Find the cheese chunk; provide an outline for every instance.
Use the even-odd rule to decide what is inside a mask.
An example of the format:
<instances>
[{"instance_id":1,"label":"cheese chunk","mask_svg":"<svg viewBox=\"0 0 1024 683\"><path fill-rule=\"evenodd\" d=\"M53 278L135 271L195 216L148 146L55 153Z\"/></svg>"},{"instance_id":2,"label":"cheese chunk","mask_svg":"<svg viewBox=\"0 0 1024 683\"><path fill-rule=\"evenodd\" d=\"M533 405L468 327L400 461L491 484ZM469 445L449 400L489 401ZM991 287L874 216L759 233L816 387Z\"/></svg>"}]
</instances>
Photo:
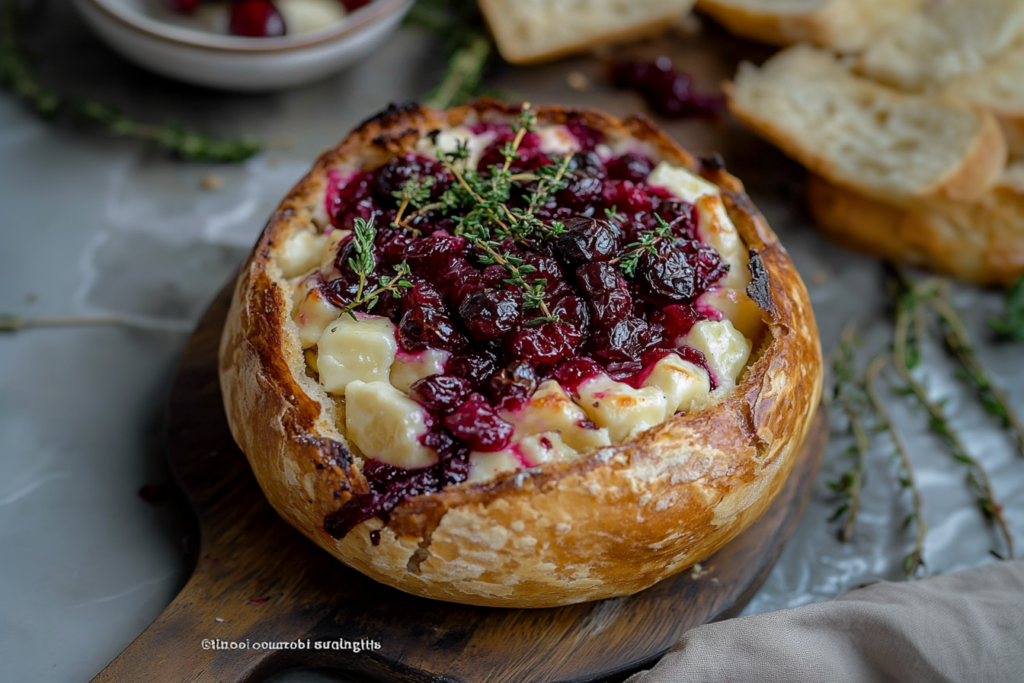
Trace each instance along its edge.
<instances>
[{"instance_id":1,"label":"cheese chunk","mask_svg":"<svg viewBox=\"0 0 1024 683\"><path fill-rule=\"evenodd\" d=\"M454 152L460 144L466 144L469 152L468 159L459 163L462 168L469 168L476 169L484 150L494 137L493 133L474 134L468 126L455 126L451 128L440 130L432 141L430 137L422 137L417 144L417 152L426 157L435 158L438 151L445 153Z\"/></svg>"},{"instance_id":2,"label":"cheese chunk","mask_svg":"<svg viewBox=\"0 0 1024 683\"><path fill-rule=\"evenodd\" d=\"M345 419L347 436L365 456L376 459L396 467L411 469L423 468L435 464L439 459L433 450L421 444L420 440L429 430L427 414L419 405L385 382L375 381L367 383L356 380L347 385Z\"/></svg>"},{"instance_id":3,"label":"cheese chunk","mask_svg":"<svg viewBox=\"0 0 1024 683\"><path fill-rule=\"evenodd\" d=\"M501 451L489 453L474 452L470 454L470 470L467 482L472 483L489 480L504 472L516 471L522 467L520 459L512 449L506 449Z\"/></svg>"},{"instance_id":4,"label":"cheese chunk","mask_svg":"<svg viewBox=\"0 0 1024 683\"><path fill-rule=\"evenodd\" d=\"M333 229L326 237L326 243L323 250L320 265L320 271L324 276L329 278L334 272L334 264L341 242L345 240L353 231L347 230Z\"/></svg>"},{"instance_id":5,"label":"cheese chunk","mask_svg":"<svg viewBox=\"0 0 1024 683\"><path fill-rule=\"evenodd\" d=\"M310 278L296 287L295 292L298 302L293 313L293 319L297 325L302 348L309 348L316 345L327 327L341 316L341 310L327 301L316 286L317 280Z\"/></svg>"},{"instance_id":6,"label":"cheese chunk","mask_svg":"<svg viewBox=\"0 0 1024 683\"><path fill-rule=\"evenodd\" d=\"M446 362L450 356L448 352L436 349L427 349L421 352L413 354L403 352L398 354L390 369L390 383L397 389L407 394L412 384L419 380L432 375L443 373Z\"/></svg>"},{"instance_id":7,"label":"cheese chunk","mask_svg":"<svg viewBox=\"0 0 1024 683\"><path fill-rule=\"evenodd\" d=\"M705 355L708 367L713 374L719 389L729 389L735 386L737 379L745 367L750 355L752 346L751 342L735 328L731 321L725 319L721 321L704 320L697 323L683 339L683 343L700 351Z\"/></svg>"},{"instance_id":8,"label":"cheese chunk","mask_svg":"<svg viewBox=\"0 0 1024 683\"><path fill-rule=\"evenodd\" d=\"M397 354L397 343L395 337L395 326L386 318L366 315L354 321L347 313L325 329L317 344L318 350L317 363L321 384L326 391L345 396L347 384L357 380L365 382L388 382L390 370Z\"/></svg>"},{"instance_id":9,"label":"cheese chunk","mask_svg":"<svg viewBox=\"0 0 1024 683\"><path fill-rule=\"evenodd\" d=\"M275 0L275 5L282 16L289 35L296 35L315 32L343 21L346 15L345 7L336 0Z\"/></svg>"},{"instance_id":10,"label":"cheese chunk","mask_svg":"<svg viewBox=\"0 0 1024 683\"><path fill-rule=\"evenodd\" d=\"M714 287L700 296L695 304L695 309L713 319L727 318L747 339L754 340L759 338L764 327L760 309L754 301L744 292L724 287Z\"/></svg>"},{"instance_id":11,"label":"cheese chunk","mask_svg":"<svg viewBox=\"0 0 1024 683\"><path fill-rule=\"evenodd\" d=\"M582 453L611 444L607 429L591 429L586 426L587 415L569 397L556 380L547 380L541 384L528 401L516 411L503 411L501 417L514 426L513 441L520 441L531 435L553 432L559 433L563 442L574 450Z\"/></svg>"},{"instance_id":12,"label":"cheese chunk","mask_svg":"<svg viewBox=\"0 0 1024 683\"><path fill-rule=\"evenodd\" d=\"M281 269L284 278L292 278L310 271L319 265L322 258L324 247L327 241L327 236L318 234L308 230L300 229L291 234L284 242L283 246L276 256L276 262Z\"/></svg>"},{"instance_id":13,"label":"cheese chunk","mask_svg":"<svg viewBox=\"0 0 1024 683\"><path fill-rule=\"evenodd\" d=\"M589 379L580 384L577 391L579 396L578 402L588 417L598 426L607 429L612 443L618 444L647 429L664 421L667 413L667 400L665 395L659 388L652 386L636 389L602 374Z\"/></svg>"},{"instance_id":14,"label":"cheese chunk","mask_svg":"<svg viewBox=\"0 0 1024 683\"><path fill-rule=\"evenodd\" d=\"M720 191L718 186L680 166L676 166L663 161L656 166L647 179L648 184L659 186L668 190L681 199L692 204L697 204L698 199L705 196L718 196Z\"/></svg>"},{"instance_id":15,"label":"cheese chunk","mask_svg":"<svg viewBox=\"0 0 1024 683\"><path fill-rule=\"evenodd\" d=\"M518 442L518 448L528 466L538 466L547 462L564 459L574 459L579 455L576 451L567 446L562 440L558 432L547 432L529 436Z\"/></svg>"},{"instance_id":16,"label":"cheese chunk","mask_svg":"<svg viewBox=\"0 0 1024 683\"><path fill-rule=\"evenodd\" d=\"M565 126L556 125L554 126L548 126L539 128L536 132L540 140L540 148L544 153L552 155L563 155L579 151L580 145L576 139Z\"/></svg>"},{"instance_id":17,"label":"cheese chunk","mask_svg":"<svg viewBox=\"0 0 1024 683\"><path fill-rule=\"evenodd\" d=\"M657 387L666 396L666 417L670 416L681 410L689 412L694 401L703 397L711 391L709 374L705 369L682 359L676 354L671 354L657 362L645 381L642 387Z\"/></svg>"}]
</instances>

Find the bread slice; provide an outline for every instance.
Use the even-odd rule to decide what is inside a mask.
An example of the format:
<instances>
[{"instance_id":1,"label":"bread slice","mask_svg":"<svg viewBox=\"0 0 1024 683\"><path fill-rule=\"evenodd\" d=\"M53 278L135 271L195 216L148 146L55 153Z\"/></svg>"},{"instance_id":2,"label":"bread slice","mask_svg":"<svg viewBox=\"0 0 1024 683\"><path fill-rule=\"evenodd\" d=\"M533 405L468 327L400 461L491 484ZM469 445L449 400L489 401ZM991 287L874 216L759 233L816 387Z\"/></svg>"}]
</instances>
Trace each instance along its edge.
<instances>
[{"instance_id":1,"label":"bread slice","mask_svg":"<svg viewBox=\"0 0 1024 683\"><path fill-rule=\"evenodd\" d=\"M1019 40L1016 44L992 60L979 70L956 79L948 84L943 91L948 94L988 108L996 114L1004 128L1010 153L1019 156L1024 156L1024 40Z\"/></svg>"},{"instance_id":2,"label":"bread slice","mask_svg":"<svg viewBox=\"0 0 1024 683\"><path fill-rule=\"evenodd\" d=\"M1024 160L1010 165L994 189L975 202L958 202L947 200L928 201L911 208L902 208L869 199L837 187L818 177L811 177L808 189L808 200L811 213L820 230L843 245L897 262L925 268L982 285L1009 286L1024 273Z\"/></svg>"},{"instance_id":3,"label":"bread slice","mask_svg":"<svg viewBox=\"0 0 1024 683\"><path fill-rule=\"evenodd\" d=\"M513 64L530 64L581 51L599 44L628 41L658 33L691 9L695 0L480 0L479 5L490 27L502 57Z\"/></svg>"},{"instance_id":4,"label":"bread slice","mask_svg":"<svg viewBox=\"0 0 1024 683\"><path fill-rule=\"evenodd\" d=\"M747 63L741 65L734 83L726 84L729 107L736 117L818 175L839 186L870 197L896 204L937 196L970 201L978 198L993 186L1006 164L1006 141L993 114L964 103L902 93L856 76L826 52L802 44L782 51L759 68Z\"/></svg>"},{"instance_id":5,"label":"bread slice","mask_svg":"<svg viewBox=\"0 0 1024 683\"><path fill-rule=\"evenodd\" d=\"M713 17L730 31L741 36L775 45L786 46L801 42L806 42L844 52L858 51L876 34L902 20L923 6L927 0L698 0L697 9Z\"/></svg>"},{"instance_id":6,"label":"bread slice","mask_svg":"<svg viewBox=\"0 0 1024 683\"><path fill-rule=\"evenodd\" d=\"M954 79L977 72L1010 47L1024 34L1024 0L942 0L887 31L869 44L859 58L856 67L857 71L877 81L911 92L938 92ZM1022 83L1018 88L1024 88L1024 74L1018 71L1017 76Z\"/></svg>"}]
</instances>

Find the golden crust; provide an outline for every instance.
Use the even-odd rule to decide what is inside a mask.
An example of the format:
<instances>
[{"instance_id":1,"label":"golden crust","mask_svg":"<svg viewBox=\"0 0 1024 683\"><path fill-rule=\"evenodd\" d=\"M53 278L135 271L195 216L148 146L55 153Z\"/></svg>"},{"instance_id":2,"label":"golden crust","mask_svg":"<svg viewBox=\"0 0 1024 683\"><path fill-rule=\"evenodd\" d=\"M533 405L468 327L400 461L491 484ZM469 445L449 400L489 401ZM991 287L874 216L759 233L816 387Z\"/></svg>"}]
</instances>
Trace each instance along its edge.
<instances>
[{"instance_id":1,"label":"golden crust","mask_svg":"<svg viewBox=\"0 0 1024 683\"><path fill-rule=\"evenodd\" d=\"M678 416L641 434L637 440L573 461L562 461L483 482L409 499L393 511L386 526L378 518L365 522L339 541L324 532L323 518L367 486L351 448L332 420L339 407L305 372L286 289L273 257L283 238L311 220L323 198L328 168L352 162L373 166L434 128L482 117L512 117L519 111L489 100L442 112L411 106L391 109L363 124L336 148L326 151L275 212L240 274L221 343L220 378L229 425L270 502L282 517L341 561L379 581L417 595L472 604L512 607L547 607L634 593L709 556L759 517L783 485L820 400L822 365L816 325L805 288L786 252L743 191L742 184L715 163L701 163L639 116L620 121L599 113L542 106L537 112L540 122L558 123L576 115L612 136L631 137L648 145L655 157L686 166L722 187L727 208L752 255L752 297L761 305L768 332L738 387L718 404L695 414ZM380 545L372 546L368 531L380 529Z\"/></svg>"},{"instance_id":2,"label":"golden crust","mask_svg":"<svg viewBox=\"0 0 1024 683\"><path fill-rule=\"evenodd\" d=\"M923 5L926 0L876 0L872 2L841 0L822 2L819 6L788 11L768 2L745 6L732 0L698 0L697 9L708 14L736 35L782 47L804 42L845 52L852 52L863 48L876 34Z\"/></svg>"},{"instance_id":3,"label":"golden crust","mask_svg":"<svg viewBox=\"0 0 1024 683\"><path fill-rule=\"evenodd\" d=\"M809 208L816 224L821 231L843 245L893 261L925 268L982 285L1009 286L1024 273L1024 190L1004 182L976 202L955 202L947 199L924 202L910 208L900 208L870 199L837 187L816 176L811 176L808 187Z\"/></svg>"}]
</instances>

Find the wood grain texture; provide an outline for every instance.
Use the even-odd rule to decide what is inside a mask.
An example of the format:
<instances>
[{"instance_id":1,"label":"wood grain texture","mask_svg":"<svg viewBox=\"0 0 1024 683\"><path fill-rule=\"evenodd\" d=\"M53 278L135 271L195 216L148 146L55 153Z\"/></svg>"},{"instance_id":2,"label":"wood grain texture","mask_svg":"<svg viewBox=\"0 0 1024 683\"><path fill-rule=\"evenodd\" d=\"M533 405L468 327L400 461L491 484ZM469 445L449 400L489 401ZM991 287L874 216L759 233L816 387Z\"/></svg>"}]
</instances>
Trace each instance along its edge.
<instances>
[{"instance_id":1,"label":"wood grain texture","mask_svg":"<svg viewBox=\"0 0 1024 683\"><path fill-rule=\"evenodd\" d=\"M356 672L380 681L478 683L617 681L654 662L689 628L738 613L764 580L797 523L811 491L827 435L825 420L818 416L785 487L767 513L756 524L705 562L701 572L689 570L636 595L554 609L508 610L458 605L414 597L376 583L339 563L281 520L268 505L243 456L231 439L223 412L217 375L217 347L231 292L226 289L209 309L184 351L170 402L168 445L172 469L200 520L200 556L190 581L158 619L93 680L97 682L257 681L274 672L296 667L332 667ZM227 642L375 640L383 646L377 651L203 649L204 638Z\"/></svg>"}]
</instances>

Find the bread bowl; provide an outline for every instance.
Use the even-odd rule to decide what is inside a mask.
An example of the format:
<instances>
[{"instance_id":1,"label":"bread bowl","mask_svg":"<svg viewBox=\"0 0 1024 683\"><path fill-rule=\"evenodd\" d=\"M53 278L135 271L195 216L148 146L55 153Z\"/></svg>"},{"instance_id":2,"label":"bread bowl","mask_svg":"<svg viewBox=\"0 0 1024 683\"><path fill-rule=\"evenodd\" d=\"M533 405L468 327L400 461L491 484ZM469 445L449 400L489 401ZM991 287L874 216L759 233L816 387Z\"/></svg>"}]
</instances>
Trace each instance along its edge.
<instances>
[{"instance_id":1,"label":"bread bowl","mask_svg":"<svg viewBox=\"0 0 1024 683\"><path fill-rule=\"evenodd\" d=\"M284 519L345 564L381 582L420 596L465 603L507 607L549 607L635 593L709 556L760 516L782 486L819 402L822 368L817 329L806 291L784 248L720 160L694 158L641 116L618 120L596 112L547 107L536 109L537 133L516 132L521 109L486 99L442 113L416 105L393 107L370 119L321 157L275 211L239 275L220 347L220 379L228 422L270 503ZM576 183L543 202L545 226L610 200L621 211L572 224L554 247L536 234L525 237L544 257L506 240L501 250L541 269L521 274L529 287L540 282L544 306L528 306L510 272L483 271L473 220L447 224L429 205L454 197L445 190L475 177L469 169L502 163L501 150L511 138L523 160L508 167L532 191L494 210L520 212L544 173ZM380 267L412 261L368 315L350 306L369 292L356 284L367 224L354 218L379 221ZM645 248L623 242L631 230L645 236L653 251L698 250L702 285L672 290L684 278ZM392 181L400 172L421 180L417 211ZM500 305L518 322L506 331L475 322L473 316L494 323ZM460 231L414 236L408 229L428 224ZM647 337L611 337L607 330L636 329L645 324ZM621 256L638 253L632 279L627 281ZM637 299L606 320L623 291ZM571 198L592 197L586 208L568 209ZM589 238L612 233L613 251ZM602 362L600 366L577 360L585 352ZM465 429L480 414L485 428ZM533 379L521 366L525 357L533 364ZM570 277L564 263L582 263ZM583 334L568 340L573 325Z\"/></svg>"}]
</instances>

